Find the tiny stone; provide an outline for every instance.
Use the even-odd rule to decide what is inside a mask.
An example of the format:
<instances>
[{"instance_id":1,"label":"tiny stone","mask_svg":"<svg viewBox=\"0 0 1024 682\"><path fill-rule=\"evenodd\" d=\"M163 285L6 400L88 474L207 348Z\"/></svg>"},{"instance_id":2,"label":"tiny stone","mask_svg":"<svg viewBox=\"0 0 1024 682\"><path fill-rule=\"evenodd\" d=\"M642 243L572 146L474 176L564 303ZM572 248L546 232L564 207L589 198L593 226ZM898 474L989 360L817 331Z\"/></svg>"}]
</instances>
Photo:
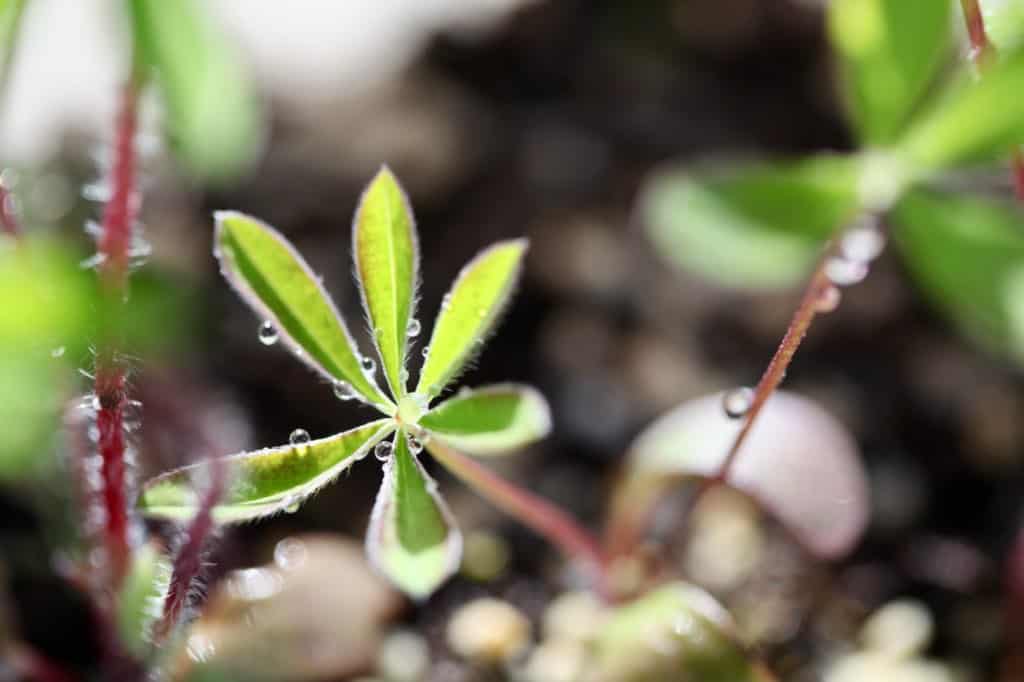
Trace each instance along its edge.
<instances>
[{"instance_id":1,"label":"tiny stone","mask_svg":"<svg viewBox=\"0 0 1024 682\"><path fill-rule=\"evenodd\" d=\"M869 617L862 628L860 637L866 649L883 653L900 658L910 658L923 652L931 640L934 628L932 616L925 605L912 600L899 600L888 603Z\"/></svg>"},{"instance_id":2,"label":"tiny stone","mask_svg":"<svg viewBox=\"0 0 1024 682\"><path fill-rule=\"evenodd\" d=\"M417 682L423 679L430 665L430 654L429 647L424 637L412 631L398 630L387 635L380 647L377 658L377 673L391 682Z\"/></svg>"},{"instance_id":3,"label":"tiny stone","mask_svg":"<svg viewBox=\"0 0 1024 682\"><path fill-rule=\"evenodd\" d=\"M493 664L511 661L525 651L530 641L530 623L520 610L507 602L492 598L481 598L468 603L457 610L450 619L446 632L448 644L454 652L464 659L485 664Z\"/></svg>"}]
</instances>

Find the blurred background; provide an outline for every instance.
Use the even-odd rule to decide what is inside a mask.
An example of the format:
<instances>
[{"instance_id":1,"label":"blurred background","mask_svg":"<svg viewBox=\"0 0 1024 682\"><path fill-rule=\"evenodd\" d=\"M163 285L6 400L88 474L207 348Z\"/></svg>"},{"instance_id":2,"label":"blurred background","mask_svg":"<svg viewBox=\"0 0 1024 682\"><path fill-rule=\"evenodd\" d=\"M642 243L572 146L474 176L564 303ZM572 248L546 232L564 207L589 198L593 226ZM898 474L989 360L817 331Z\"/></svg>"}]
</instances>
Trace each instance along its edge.
<instances>
[{"instance_id":1,"label":"blurred background","mask_svg":"<svg viewBox=\"0 0 1024 682\"><path fill-rule=\"evenodd\" d=\"M131 284L142 311L130 363L144 417L137 466L141 479L192 460L172 428L146 416L147 405L183 410L216 424L226 446L238 450L282 443L299 426L318 438L351 427L367 414L338 399L284 350L257 342L258 321L222 281L211 253L212 211L228 207L256 215L281 230L307 258L350 321L363 317L351 274L350 223L360 191L382 162L391 166L411 196L423 246L421 317L427 324L461 265L492 241L526 234L532 241L526 272L512 309L464 384L509 380L536 384L552 403L554 433L529 451L495 464L502 474L563 505L594 529L604 523L611 488L632 440L656 417L686 400L757 381L798 303L802 285L731 287L674 266L664 244L650 240L642 198L660 169L723 159L783 158L853 149L825 27L823 0L480 0L261 3L213 0L203 3L212 28L250 81L253 107L238 115L243 149L216 140L181 156L161 134L167 118L152 91L143 99L143 224L151 251ZM1014 606L1024 593L1024 572L1011 572L1024 488L1024 389L1019 364L949 321L921 293L901 259L887 250L863 284L845 291L840 309L817 320L787 377L786 387L817 402L855 436L873 493L869 528L852 555L832 565L812 559L744 498L723 494L705 498L686 533L663 522L658 547L678 571L713 592L734 614L742 633L784 679L820 680L836 657L855 650L863 618L897 597L917 600L910 612L935 626L927 653L958 679L1015 679ZM486 594L505 600L536 626L574 579L551 548L433 466L473 551L462 573L425 604L410 606L368 575L359 548L381 474L368 461L293 513L225 532L209 557L208 583L233 570L272 562L288 537L327 557L310 587L325 605L326 650L300 679L504 680L504 676L461 662L445 625L463 604ZM103 150L111 137L118 89L130 64L126 20L120 4L103 0L31 0L0 93L0 166L26 232L49 237L77 261L94 250L83 225L97 218ZM97 661L88 610L60 575L62 551L74 534L54 405L87 390L92 358L88 340L47 350L63 368L54 396L15 358L6 359L0 476L0 610L23 641L72 669L87 670ZM985 191L1009 194L1005 176L982 175Z\"/></svg>"}]
</instances>

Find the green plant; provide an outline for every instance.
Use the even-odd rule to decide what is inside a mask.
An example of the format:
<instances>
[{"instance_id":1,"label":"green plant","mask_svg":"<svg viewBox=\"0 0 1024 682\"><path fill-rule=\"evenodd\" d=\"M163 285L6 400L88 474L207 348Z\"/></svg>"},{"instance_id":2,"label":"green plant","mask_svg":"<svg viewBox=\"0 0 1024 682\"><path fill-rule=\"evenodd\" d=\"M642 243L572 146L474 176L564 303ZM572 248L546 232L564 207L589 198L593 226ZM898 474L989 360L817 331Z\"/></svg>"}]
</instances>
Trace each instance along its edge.
<instances>
[{"instance_id":1,"label":"green plant","mask_svg":"<svg viewBox=\"0 0 1024 682\"><path fill-rule=\"evenodd\" d=\"M899 0L837 0L828 7L829 35L838 58L847 114L861 149L847 154L825 154L795 161L718 164L662 172L652 180L640 200L652 240L668 258L686 270L726 286L744 288L785 288L803 279L826 241L845 226L860 224L839 247L828 268L837 286L852 284L864 277L890 226L894 242L917 283L934 302L974 338L1019 360L1024 360L1024 337L1021 333L1020 272L1024 271L1024 210L1010 202L969 193L967 180L979 165L998 159L1024 140L1024 102L1017 96L1024 81L1024 50L1013 36L1020 32L1020 15L1008 3L986 2L988 28L1000 36L1001 54L987 41L976 2L965 2L980 78L964 66L947 76L955 40L951 2L910 3ZM1014 152L1014 182L1022 188L1024 168Z\"/></svg>"},{"instance_id":2,"label":"green plant","mask_svg":"<svg viewBox=\"0 0 1024 682\"><path fill-rule=\"evenodd\" d=\"M451 447L487 457L520 448L549 433L550 417L546 400L531 387L508 384L461 391L431 406L479 352L510 298L528 245L522 240L498 243L479 254L462 270L442 304L414 391L409 391L409 352L422 327L414 312L419 272L418 240L411 210L395 176L385 167L369 184L357 209L353 231L354 266L365 312L388 393L377 384L377 361L361 353L330 298L308 266L279 233L251 217L232 212L217 213L216 252L224 276L261 318L259 341L269 345L279 340L330 384L339 400L361 399L385 417L333 436L312 440L304 430L296 429L289 445L233 456L224 461L231 483L212 511L217 521L242 521L293 508L371 452L384 462L384 481L374 508L366 542L370 559L397 585L416 598L428 595L458 567L462 542L451 515L418 458L425 446L444 465L452 467ZM195 477L206 475L217 463L205 462L172 472L148 484L139 501L149 516L185 519L196 514Z\"/></svg>"}]
</instances>

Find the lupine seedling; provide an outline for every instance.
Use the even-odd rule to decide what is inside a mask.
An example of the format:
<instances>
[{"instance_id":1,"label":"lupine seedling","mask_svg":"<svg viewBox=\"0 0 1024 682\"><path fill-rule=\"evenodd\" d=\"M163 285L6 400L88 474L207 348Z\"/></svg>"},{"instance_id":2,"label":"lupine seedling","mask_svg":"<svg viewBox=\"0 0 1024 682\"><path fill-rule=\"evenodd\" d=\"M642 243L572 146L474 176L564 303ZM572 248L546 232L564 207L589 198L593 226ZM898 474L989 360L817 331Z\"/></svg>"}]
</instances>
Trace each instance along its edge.
<instances>
[{"instance_id":1,"label":"lupine seedling","mask_svg":"<svg viewBox=\"0 0 1024 682\"><path fill-rule=\"evenodd\" d=\"M394 175L386 167L370 182L355 213L352 248L357 281L386 391L378 382L377 360L360 353L347 326L325 289L296 250L275 230L256 219L233 211L216 213L215 252L226 280L262 319L257 336L265 344L281 343L326 380L339 400L361 400L384 416L333 436L312 440L303 429L295 429L287 445L234 455L224 459L230 484L212 513L217 522L245 521L292 509L370 452L383 463L384 479L373 510L366 540L368 555L381 572L412 597L425 597L438 587L459 565L462 538L433 480L418 461L422 450L436 442L476 455L492 455L520 448L548 434L551 423L545 398L528 386L505 384L461 391L435 403L480 349L512 295L527 248L526 240L501 241L480 253L464 267L443 300L414 390L409 390L410 350L422 329L415 310L420 261L417 235L410 206ZM196 482L209 475L213 462L203 462L170 472L152 481L140 497L140 507L151 517L189 519L197 510Z\"/></svg>"}]
</instances>

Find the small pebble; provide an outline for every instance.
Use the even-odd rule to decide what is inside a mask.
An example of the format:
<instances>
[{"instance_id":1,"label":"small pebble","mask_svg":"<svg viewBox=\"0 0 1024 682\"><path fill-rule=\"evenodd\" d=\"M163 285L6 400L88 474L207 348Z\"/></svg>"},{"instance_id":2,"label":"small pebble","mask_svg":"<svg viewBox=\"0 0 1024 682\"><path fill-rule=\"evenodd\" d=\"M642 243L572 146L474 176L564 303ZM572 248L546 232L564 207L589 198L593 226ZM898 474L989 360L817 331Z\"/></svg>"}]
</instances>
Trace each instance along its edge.
<instances>
[{"instance_id":1,"label":"small pebble","mask_svg":"<svg viewBox=\"0 0 1024 682\"><path fill-rule=\"evenodd\" d=\"M493 598L481 598L465 604L453 614L447 628L447 642L451 649L463 659L484 664L497 664L511 661L524 652L530 643L531 630L529 622L520 610L507 602Z\"/></svg>"}]
</instances>

